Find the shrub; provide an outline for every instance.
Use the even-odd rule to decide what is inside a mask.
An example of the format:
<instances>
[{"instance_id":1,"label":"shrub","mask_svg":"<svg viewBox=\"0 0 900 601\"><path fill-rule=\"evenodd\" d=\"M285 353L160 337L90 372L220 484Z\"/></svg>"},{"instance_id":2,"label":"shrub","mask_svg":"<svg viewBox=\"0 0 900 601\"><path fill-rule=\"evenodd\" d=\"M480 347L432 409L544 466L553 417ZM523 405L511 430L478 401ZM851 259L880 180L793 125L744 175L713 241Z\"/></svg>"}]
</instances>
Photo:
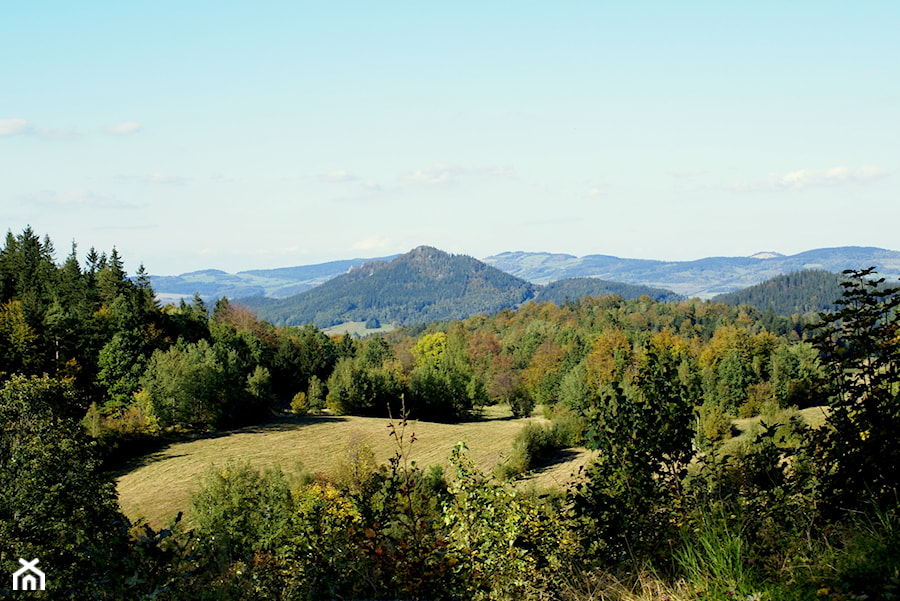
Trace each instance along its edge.
<instances>
[{"instance_id":1,"label":"shrub","mask_svg":"<svg viewBox=\"0 0 900 601\"><path fill-rule=\"evenodd\" d=\"M202 546L222 561L249 560L258 551L272 551L280 546L286 538L293 507L290 489L282 472L277 469L260 472L252 468L248 462L240 463L229 462L223 467L211 467L207 473L203 486L191 499L192 518L197 527L197 534Z\"/></svg>"},{"instance_id":2,"label":"shrub","mask_svg":"<svg viewBox=\"0 0 900 601\"><path fill-rule=\"evenodd\" d=\"M298 415L306 415L310 409L310 405L306 392L301 391L294 395L290 405L292 412Z\"/></svg>"},{"instance_id":3,"label":"shrub","mask_svg":"<svg viewBox=\"0 0 900 601\"><path fill-rule=\"evenodd\" d=\"M532 397L524 387L518 387L510 393L508 400L510 408L514 417L518 418L529 417L534 409L535 403Z\"/></svg>"},{"instance_id":4,"label":"shrub","mask_svg":"<svg viewBox=\"0 0 900 601\"><path fill-rule=\"evenodd\" d=\"M698 429L697 434L699 448L706 448L715 443L731 438L733 433L733 426L731 418L727 415L722 407L718 405L713 405L705 404L700 407Z\"/></svg>"},{"instance_id":5,"label":"shrub","mask_svg":"<svg viewBox=\"0 0 900 601\"><path fill-rule=\"evenodd\" d=\"M571 523L565 521L558 506L545 507L537 496L522 495L513 486L493 483L480 473L465 453L465 445L459 444L454 449L451 460L455 473L450 490L451 495L443 507L443 520L446 525L447 547L457 589L453 598L480 600L523 599L545 599L560 583L552 581L559 577L562 568L575 558L578 550L578 536Z\"/></svg>"},{"instance_id":6,"label":"shrub","mask_svg":"<svg viewBox=\"0 0 900 601\"><path fill-rule=\"evenodd\" d=\"M495 468L495 474L499 479L507 480L522 476L556 451L582 444L586 425L584 419L566 409L560 409L558 419L554 419L549 426L542 425L532 422L527 423L514 438L511 454L507 460Z\"/></svg>"}]
</instances>

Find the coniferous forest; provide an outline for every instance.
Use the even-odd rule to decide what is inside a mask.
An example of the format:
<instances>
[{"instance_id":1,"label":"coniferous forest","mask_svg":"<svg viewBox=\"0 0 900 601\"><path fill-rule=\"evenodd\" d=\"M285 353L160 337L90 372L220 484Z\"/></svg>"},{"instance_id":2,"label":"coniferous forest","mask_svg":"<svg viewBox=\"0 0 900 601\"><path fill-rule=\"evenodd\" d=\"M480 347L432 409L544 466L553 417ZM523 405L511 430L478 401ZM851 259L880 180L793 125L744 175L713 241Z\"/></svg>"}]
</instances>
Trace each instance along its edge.
<instances>
[{"instance_id":1,"label":"coniferous forest","mask_svg":"<svg viewBox=\"0 0 900 601\"><path fill-rule=\"evenodd\" d=\"M143 268L129 277L118 249L80 251L75 244L62 260L52 241L28 229L7 235L0 253L0 572L13 574L22 558L38 558L51 575L45 599L389 599L706 600L896 599L900 592L900 436L900 291L866 266L843 275L833 311L784 317L752 307L705 301L583 296L394 331L362 339L328 335L314 326L274 326L225 298L208 305L200 298L161 307ZM388 416L397 454L381 466L362 448L340 473L299 474L236 463L210 470L184 513L162 527L128 521L117 504L114 474L172 441L201 437L294 414ZM507 461L488 474L479 470L461 442L447 467L415 463L415 421L466 422L493 405L507 405L515 416L541 414L518 434ZM556 450L586 446L595 458L566 486L545 490L525 486L521 479Z\"/></svg>"}]
</instances>

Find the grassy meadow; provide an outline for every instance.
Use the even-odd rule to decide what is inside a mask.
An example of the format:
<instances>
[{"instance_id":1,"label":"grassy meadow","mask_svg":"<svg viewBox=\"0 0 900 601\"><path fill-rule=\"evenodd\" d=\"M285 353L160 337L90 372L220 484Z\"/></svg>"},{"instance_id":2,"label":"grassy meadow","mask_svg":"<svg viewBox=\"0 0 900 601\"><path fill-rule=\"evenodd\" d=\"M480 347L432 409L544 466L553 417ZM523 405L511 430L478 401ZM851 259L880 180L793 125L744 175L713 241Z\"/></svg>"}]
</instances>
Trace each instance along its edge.
<instances>
[{"instance_id":1,"label":"grassy meadow","mask_svg":"<svg viewBox=\"0 0 900 601\"><path fill-rule=\"evenodd\" d=\"M207 438L173 444L134 463L117 480L120 507L131 520L143 519L153 526L163 526L180 511L187 511L191 493L201 485L204 475L211 465L224 465L230 461L248 461L257 469L278 466L288 474L303 471L314 473L329 473L346 458L349 444L362 442L370 446L378 462L386 464L397 450L397 442L390 436L389 419L322 415L279 419L264 424L216 434ZM446 465L452 449L460 440L467 444L471 456L481 470L488 473L510 453L514 437L528 421L545 421L540 417L513 419L505 407L489 407L480 421L451 424L410 421L405 435L416 434L409 458L423 468L433 465ZM564 486L589 458L589 453L581 448L557 452L544 468L536 471L523 485L538 487Z\"/></svg>"},{"instance_id":2,"label":"grassy meadow","mask_svg":"<svg viewBox=\"0 0 900 601\"><path fill-rule=\"evenodd\" d=\"M249 461L257 470L278 466L287 473L331 473L346 457L350 443L364 443L370 447L379 463L385 464L397 452L397 443L390 433L388 419L351 416L318 415L301 417L285 417L259 425L219 433L206 438L172 444L131 464L117 479L120 507L131 520L143 519L153 526L163 526L179 512L188 510L190 495L202 482L204 475L211 465L224 465L230 461ZM446 467L452 448L461 441L467 444L471 456L482 471L488 473L510 455L514 438L528 421L547 422L537 412L528 418L514 419L506 406L486 407L482 420L453 424L411 421L406 434L416 434L410 457L421 468L437 465ZM590 453L584 449L568 449L555 452L543 466L521 481L521 485L539 488L564 488L590 459ZM759 423L760 418L737 419L733 422L741 434L726 442L727 447L746 441L752 425ZM817 428L824 420L823 408L815 407L800 411L805 421Z\"/></svg>"}]
</instances>

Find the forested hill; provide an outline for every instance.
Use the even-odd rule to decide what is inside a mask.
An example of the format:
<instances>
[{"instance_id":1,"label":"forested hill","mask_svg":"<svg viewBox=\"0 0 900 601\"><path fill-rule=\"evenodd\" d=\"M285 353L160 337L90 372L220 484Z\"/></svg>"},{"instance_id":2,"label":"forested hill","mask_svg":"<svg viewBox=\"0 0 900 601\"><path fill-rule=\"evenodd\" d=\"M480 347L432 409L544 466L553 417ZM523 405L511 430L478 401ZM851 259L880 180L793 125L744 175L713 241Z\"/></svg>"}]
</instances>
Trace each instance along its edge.
<instances>
[{"instance_id":1,"label":"forested hill","mask_svg":"<svg viewBox=\"0 0 900 601\"><path fill-rule=\"evenodd\" d=\"M840 284L843 279L841 275L823 270L804 270L777 276L759 284L737 291L716 296L712 301L732 305L750 305L763 312L771 308L776 314L787 315L836 310L835 300L841 298L843 290Z\"/></svg>"},{"instance_id":2,"label":"forested hill","mask_svg":"<svg viewBox=\"0 0 900 601\"><path fill-rule=\"evenodd\" d=\"M539 287L535 300L539 302L552 302L560 306L567 301L574 302L585 296L599 297L606 296L619 296L625 299L633 299L643 296L648 296L654 300L664 302L681 300L683 297L667 289L634 284L614 282L592 277L582 277L559 280L546 285Z\"/></svg>"},{"instance_id":3,"label":"forested hill","mask_svg":"<svg viewBox=\"0 0 900 601\"><path fill-rule=\"evenodd\" d=\"M546 288L535 285L464 255L452 255L431 247L421 246L391 261L370 261L312 289L285 299L244 298L238 301L257 312L260 318L276 324L298 325L308 323L326 327L348 322L366 322L375 327L380 324L410 325L463 318L482 313L494 313L505 308L514 308L529 300L550 300L561 304L566 299L576 300L585 295L600 296L614 294L629 298L647 295L660 301L674 296L670 291L607 282L593 278L569 282L558 282Z\"/></svg>"},{"instance_id":4,"label":"forested hill","mask_svg":"<svg viewBox=\"0 0 900 601\"><path fill-rule=\"evenodd\" d=\"M282 300L244 299L240 301L256 311L261 319L280 324L301 324L313 322L322 328L350 321L379 321L403 324L462 318L481 312L496 312L503 308L516 306L534 296L534 287L530 283L486 265L468 256L448 254L430 247L422 246L389 262L381 261L368 262L303 293Z\"/></svg>"}]
</instances>

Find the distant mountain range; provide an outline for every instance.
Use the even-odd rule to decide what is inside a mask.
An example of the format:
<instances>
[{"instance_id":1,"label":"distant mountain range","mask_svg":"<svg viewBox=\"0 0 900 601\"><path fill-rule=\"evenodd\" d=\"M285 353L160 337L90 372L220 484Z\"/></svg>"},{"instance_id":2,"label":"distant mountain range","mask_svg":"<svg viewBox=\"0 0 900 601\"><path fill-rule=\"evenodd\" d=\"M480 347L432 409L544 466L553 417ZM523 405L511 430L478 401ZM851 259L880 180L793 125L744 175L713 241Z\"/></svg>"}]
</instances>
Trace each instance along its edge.
<instances>
[{"instance_id":1,"label":"distant mountain range","mask_svg":"<svg viewBox=\"0 0 900 601\"><path fill-rule=\"evenodd\" d=\"M382 324L413 325L436 321L459 319L482 313L491 314L505 308L513 308L531 300L551 300L560 304L567 299L575 300L586 294L597 295L619 294L628 298L646 294L663 301L677 297L667 290L604 281L596 278L586 278L558 281L545 288L499 270L469 256L449 254L424 245L390 261L382 260L367 262L310 290L284 299L244 298L237 301L257 311L258 317L277 324L298 325L311 322L320 327L329 327L348 322L367 322L374 328Z\"/></svg>"},{"instance_id":2,"label":"distant mountain range","mask_svg":"<svg viewBox=\"0 0 900 601\"><path fill-rule=\"evenodd\" d=\"M835 279L823 276L815 280L788 278L746 296L718 296L748 288L772 278L806 270L836 272L873 266L890 281L900 278L900 252L870 247L844 247L813 250L790 256L768 251L749 257L716 257L680 262L620 258L606 255L576 256L541 252L505 252L480 261L464 255L451 255L429 247L420 247L406 254L374 259L355 259L288 268L246 271L234 275L213 269L172 276L151 276L152 285L164 303L198 293L208 299L226 296L254 308L263 319L282 324L316 323L322 327L350 321L408 324L461 317L513 307L529 300L562 302L586 295L616 294L630 299L644 294L663 301L686 295L726 302L768 303L773 294L791 297L774 302L777 313L797 312L832 301ZM809 290L810 299L800 298L808 292L772 292L799 285Z\"/></svg>"},{"instance_id":3,"label":"distant mountain range","mask_svg":"<svg viewBox=\"0 0 900 601\"><path fill-rule=\"evenodd\" d=\"M857 269L874 266L881 275L896 280L900 275L900 252L871 247L839 247L813 250L789 256L771 252L758 253L751 257L712 257L692 261L670 262L656 260L626 259L604 255L575 256L540 252L507 252L485 258L485 262L506 272L535 283L545 283L568 277L598 277L613 281L665 288L688 297L696 296L705 299L751 286L775 276L807 269L817 269L838 273L846 269Z\"/></svg>"},{"instance_id":4,"label":"distant mountain range","mask_svg":"<svg viewBox=\"0 0 900 601\"><path fill-rule=\"evenodd\" d=\"M377 259L367 258L349 259L304 266L243 271L233 274L214 269L191 272L175 276L151 276L151 283L159 298L164 302L176 301L181 298L191 297L196 293L207 299L226 297L231 299L243 297L255 297L284 298L313 288L364 263L375 260L390 260L400 255L394 255Z\"/></svg>"}]
</instances>

